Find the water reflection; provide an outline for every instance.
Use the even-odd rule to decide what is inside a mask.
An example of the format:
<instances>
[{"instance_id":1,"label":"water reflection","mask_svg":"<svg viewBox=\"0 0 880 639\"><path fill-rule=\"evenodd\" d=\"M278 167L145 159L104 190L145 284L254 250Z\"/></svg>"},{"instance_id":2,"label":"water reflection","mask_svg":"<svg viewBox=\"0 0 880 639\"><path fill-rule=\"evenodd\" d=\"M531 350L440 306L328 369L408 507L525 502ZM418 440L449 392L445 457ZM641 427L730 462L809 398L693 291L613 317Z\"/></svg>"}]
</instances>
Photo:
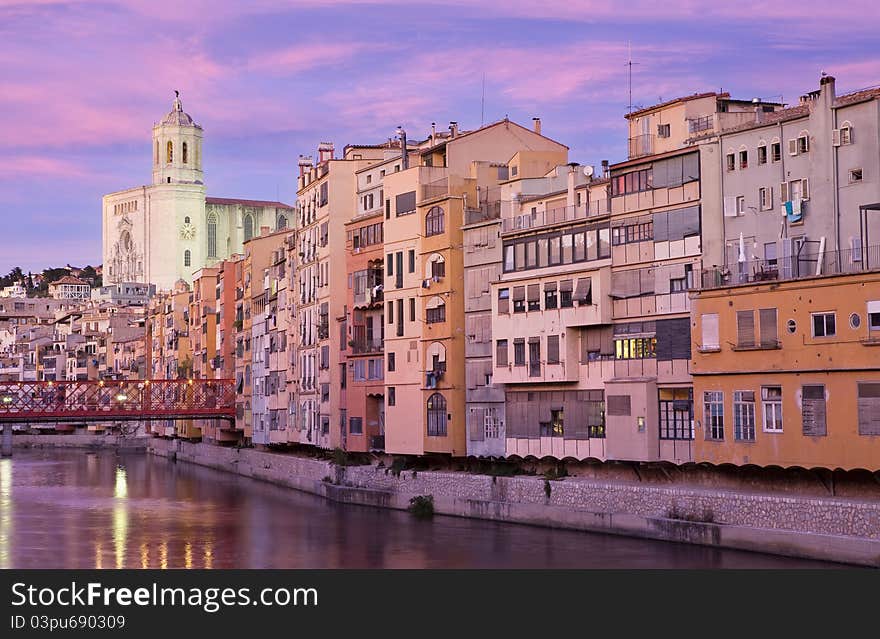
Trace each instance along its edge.
<instances>
[{"instance_id":1,"label":"water reflection","mask_svg":"<svg viewBox=\"0 0 880 639\"><path fill-rule=\"evenodd\" d=\"M0 566L26 568L102 568L125 567L158 568L379 568L617 567L644 568L681 567L818 567L821 563L610 536L439 517L431 521L416 521L407 514L331 503L312 496L207 469L144 456L46 451L17 451L12 460L0 460Z\"/></svg>"}]
</instances>

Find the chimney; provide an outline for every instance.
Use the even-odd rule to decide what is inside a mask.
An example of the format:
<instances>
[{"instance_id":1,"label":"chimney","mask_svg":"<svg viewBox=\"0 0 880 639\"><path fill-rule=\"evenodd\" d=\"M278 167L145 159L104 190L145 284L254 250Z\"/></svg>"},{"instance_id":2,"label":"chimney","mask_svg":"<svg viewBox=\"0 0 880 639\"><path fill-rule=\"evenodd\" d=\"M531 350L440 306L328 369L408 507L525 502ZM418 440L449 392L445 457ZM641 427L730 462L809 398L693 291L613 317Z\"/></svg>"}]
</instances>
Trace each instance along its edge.
<instances>
[{"instance_id":1,"label":"chimney","mask_svg":"<svg viewBox=\"0 0 880 639\"><path fill-rule=\"evenodd\" d=\"M458 133L458 125L457 121L450 121L449 128L452 139L453 138L457 137Z\"/></svg>"},{"instance_id":2,"label":"chimney","mask_svg":"<svg viewBox=\"0 0 880 639\"><path fill-rule=\"evenodd\" d=\"M432 145L436 143L436 123L432 121L431 126L431 143Z\"/></svg>"},{"instance_id":3,"label":"chimney","mask_svg":"<svg viewBox=\"0 0 880 639\"><path fill-rule=\"evenodd\" d=\"M299 168L299 176L303 177L305 173L311 169L313 165L312 158L313 157L309 156L299 155L299 160L298 164Z\"/></svg>"},{"instance_id":4,"label":"chimney","mask_svg":"<svg viewBox=\"0 0 880 639\"><path fill-rule=\"evenodd\" d=\"M334 159L334 152L335 150L333 142L321 142L318 147L318 163L320 164L330 160Z\"/></svg>"},{"instance_id":5,"label":"chimney","mask_svg":"<svg viewBox=\"0 0 880 639\"><path fill-rule=\"evenodd\" d=\"M835 89L835 78L822 72L822 76L820 78L820 93L830 108L836 98Z\"/></svg>"},{"instance_id":6,"label":"chimney","mask_svg":"<svg viewBox=\"0 0 880 639\"><path fill-rule=\"evenodd\" d=\"M754 105L755 119L755 123L762 123L762 113L763 109L762 108L760 99L756 97L757 98L753 98L752 103Z\"/></svg>"},{"instance_id":7,"label":"chimney","mask_svg":"<svg viewBox=\"0 0 880 639\"><path fill-rule=\"evenodd\" d=\"M609 178L610 174L609 165L609 161L607 160L603 160L601 161L602 169L602 174L603 178Z\"/></svg>"},{"instance_id":8,"label":"chimney","mask_svg":"<svg viewBox=\"0 0 880 639\"><path fill-rule=\"evenodd\" d=\"M404 170L408 169L408 157L407 138L406 133L402 126L398 126L396 133L400 140L401 148L401 169Z\"/></svg>"},{"instance_id":9,"label":"chimney","mask_svg":"<svg viewBox=\"0 0 880 639\"><path fill-rule=\"evenodd\" d=\"M567 185L567 198L566 205L573 208L575 204L575 196L576 176L579 165L578 163L573 162L568 164Z\"/></svg>"},{"instance_id":10,"label":"chimney","mask_svg":"<svg viewBox=\"0 0 880 639\"><path fill-rule=\"evenodd\" d=\"M534 117L532 118L533 122L533 128L535 133L539 135L541 135L542 130L541 125L541 119L538 117Z\"/></svg>"}]
</instances>

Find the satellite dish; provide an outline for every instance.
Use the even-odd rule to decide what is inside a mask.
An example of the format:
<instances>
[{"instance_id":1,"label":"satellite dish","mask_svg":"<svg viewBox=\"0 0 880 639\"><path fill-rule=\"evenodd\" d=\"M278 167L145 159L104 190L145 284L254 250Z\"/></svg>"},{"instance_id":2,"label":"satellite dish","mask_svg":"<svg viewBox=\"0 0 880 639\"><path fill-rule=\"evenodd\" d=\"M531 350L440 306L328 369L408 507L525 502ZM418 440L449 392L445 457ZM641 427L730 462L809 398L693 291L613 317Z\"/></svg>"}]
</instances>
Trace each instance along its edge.
<instances>
[{"instance_id":1,"label":"satellite dish","mask_svg":"<svg viewBox=\"0 0 880 639\"><path fill-rule=\"evenodd\" d=\"M590 177L594 174L595 168L591 165L585 165L583 168L583 172L585 176Z\"/></svg>"}]
</instances>

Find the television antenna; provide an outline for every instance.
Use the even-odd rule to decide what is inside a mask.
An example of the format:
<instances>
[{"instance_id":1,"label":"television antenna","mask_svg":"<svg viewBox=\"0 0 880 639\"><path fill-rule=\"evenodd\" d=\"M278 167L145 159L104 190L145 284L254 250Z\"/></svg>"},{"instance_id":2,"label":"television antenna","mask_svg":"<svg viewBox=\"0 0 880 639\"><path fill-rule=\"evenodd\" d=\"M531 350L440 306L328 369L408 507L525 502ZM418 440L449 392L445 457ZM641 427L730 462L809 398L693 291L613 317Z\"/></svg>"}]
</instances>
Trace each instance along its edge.
<instances>
[{"instance_id":1,"label":"television antenna","mask_svg":"<svg viewBox=\"0 0 880 639\"><path fill-rule=\"evenodd\" d=\"M628 41L628 60L626 64L628 68L628 114L632 113L633 106L632 99L632 69L633 65L637 65L640 63L634 63L632 59L631 42L632 41Z\"/></svg>"}]
</instances>

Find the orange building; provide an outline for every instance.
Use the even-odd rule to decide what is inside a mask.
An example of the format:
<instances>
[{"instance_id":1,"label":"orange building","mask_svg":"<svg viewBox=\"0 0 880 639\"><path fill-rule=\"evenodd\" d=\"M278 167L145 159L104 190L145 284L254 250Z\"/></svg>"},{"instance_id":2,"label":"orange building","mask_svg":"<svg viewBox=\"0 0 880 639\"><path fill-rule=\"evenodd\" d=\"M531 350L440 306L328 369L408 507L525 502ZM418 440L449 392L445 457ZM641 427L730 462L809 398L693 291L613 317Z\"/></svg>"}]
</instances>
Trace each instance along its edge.
<instances>
[{"instance_id":1,"label":"orange building","mask_svg":"<svg viewBox=\"0 0 880 639\"><path fill-rule=\"evenodd\" d=\"M695 461L721 463L879 470L880 466L880 370L877 366L880 342L880 272L861 273L706 288L692 294L693 340L691 370L694 381L695 413ZM713 274L703 280L714 282Z\"/></svg>"}]
</instances>

